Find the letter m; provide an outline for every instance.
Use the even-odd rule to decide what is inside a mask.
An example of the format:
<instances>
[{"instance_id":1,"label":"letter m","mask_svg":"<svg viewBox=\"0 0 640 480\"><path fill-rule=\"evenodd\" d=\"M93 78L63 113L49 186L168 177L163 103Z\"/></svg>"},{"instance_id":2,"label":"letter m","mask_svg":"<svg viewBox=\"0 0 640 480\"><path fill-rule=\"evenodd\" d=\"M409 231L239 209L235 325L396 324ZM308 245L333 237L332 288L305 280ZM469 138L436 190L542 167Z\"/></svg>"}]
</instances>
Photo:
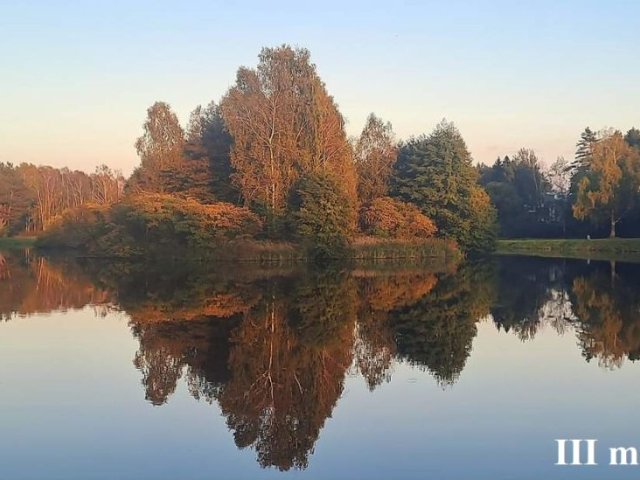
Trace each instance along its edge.
<instances>
[{"instance_id":1,"label":"letter m","mask_svg":"<svg viewBox=\"0 0 640 480\"><path fill-rule=\"evenodd\" d=\"M638 465L638 453L636 448L632 447L625 448L623 447L619 447L617 448L610 448L610 465ZM629 456L631 457L629 460Z\"/></svg>"}]
</instances>

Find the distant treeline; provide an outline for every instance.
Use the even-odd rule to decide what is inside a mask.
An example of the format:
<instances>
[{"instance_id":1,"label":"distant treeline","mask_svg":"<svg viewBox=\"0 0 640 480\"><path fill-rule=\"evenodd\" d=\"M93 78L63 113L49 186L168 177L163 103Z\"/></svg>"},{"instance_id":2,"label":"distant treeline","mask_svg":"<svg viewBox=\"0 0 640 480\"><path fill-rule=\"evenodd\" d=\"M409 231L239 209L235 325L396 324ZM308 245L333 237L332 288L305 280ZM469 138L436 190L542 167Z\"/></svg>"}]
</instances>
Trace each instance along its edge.
<instances>
[{"instance_id":1,"label":"distant treeline","mask_svg":"<svg viewBox=\"0 0 640 480\"><path fill-rule=\"evenodd\" d=\"M66 168L59 169L47 166L37 166L25 163L15 166L9 163L0 163L0 235L11 235L28 233L35 234L46 229L59 218L63 212L88 204L109 205L118 202L122 197L125 181L122 175L104 166L98 167L94 173L88 174L81 171L72 171Z\"/></svg>"},{"instance_id":2,"label":"distant treeline","mask_svg":"<svg viewBox=\"0 0 640 480\"><path fill-rule=\"evenodd\" d=\"M574 160L570 162L560 157L545 171L534 151L524 148L511 157L498 158L492 167L480 166L480 182L485 187L498 211L501 236L510 238L529 237L557 237L614 236L640 237L640 130L632 128L624 136L620 131L606 130L596 133L587 127L580 138Z\"/></svg>"},{"instance_id":3,"label":"distant treeline","mask_svg":"<svg viewBox=\"0 0 640 480\"><path fill-rule=\"evenodd\" d=\"M475 168L463 138L453 124L443 121L431 132L398 143L390 125L371 113L359 138L347 139L342 115L319 76L307 50L286 46L262 49L256 69L239 68L235 83L219 101L195 108L185 129L167 103L157 102L148 109L143 134L135 143L141 162L127 181L103 167L92 176L45 167L3 166L0 175L3 186L0 192L0 233L44 232L42 243L51 246L71 246L96 253L126 254L148 246L199 248L237 238L285 241L308 246L315 256L343 256L357 236L413 242L435 236L455 241L465 251L491 251L498 232L505 236L583 235L588 219L600 225L606 216L609 227L633 225L638 188L638 130L631 130L624 139L619 132L585 133L575 163L558 162L547 172L543 172L534 151L522 150L512 158L499 159L493 167Z\"/></svg>"}]
</instances>

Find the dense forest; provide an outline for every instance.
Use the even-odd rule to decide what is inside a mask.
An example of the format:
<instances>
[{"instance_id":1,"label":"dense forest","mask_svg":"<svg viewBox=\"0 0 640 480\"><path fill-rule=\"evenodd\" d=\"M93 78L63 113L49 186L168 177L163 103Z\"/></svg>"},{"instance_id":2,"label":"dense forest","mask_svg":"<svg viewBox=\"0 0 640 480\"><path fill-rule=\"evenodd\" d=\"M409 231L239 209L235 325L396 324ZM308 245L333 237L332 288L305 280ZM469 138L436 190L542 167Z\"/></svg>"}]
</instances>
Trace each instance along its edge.
<instances>
[{"instance_id":1,"label":"dense forest","mask_svg":"<svg viewBox=\"0 0 640 480\"><path fill-rule=\"evenodd\" d=\"M559 159L546 170L533 150L523 149L510 157L499 158L492 166L475 166L464 139L453 124L443 120L431 133L398 142L390 124L371 113L359 137L349 139L345 133L343 117L319 76L307 50L286 46L262 49L256 68L239 68L235 83L219 101L195 108L185 129L167 103L157 101L148 109L142 136L134 143L141 162L128 179L104 166L92 174L32 165L0 164L0 235L38 235L42 246L77 248L95 254L130 256L152 248L196 250L235 240L281 242L304 246L316 257L344 256L357 241L415 243L437 237L453 241L464 251L479 252L492 250L497 235L514 238L601 235L639 235L640 131L633 128L625 134L610 129L596 133L587 128L580 139L574 161Z\"/></svg>"},{"instance_id":2,"label":"dense forest","mask_svg":"<svg viewBox=\"0 0 640 480\"><path fill-rule=\"evenodd\" d=\"M498 158L492 166L479 166L480 182L489 194L498 212L501 236L509 238L534 237L558 238L563 237L607 236L614 237L619 233L625 237L640 237L640 130L632 127L624 136L620 131L606 129L597 133L587 127L580 136L574 160L570 162L560 157L546 169L533 150L523 148L510 157Z\"/></svg>"},{"instance_id":3,"label":"dense forest","mask_svg":"<svg viewBox=\"0 0 640 480\"><path fill-rule=\"evenodd\" d=\"M118 202L122 197L126 180L119 172L115 172L106 166L99 166L92 175L81 171L71 171L65 168L59 169L47 166L40 166L24 163L17 166L10 164L0 163L0 235L35 234L48 229L67 210L78 208L88 204L99 205L108 205Z\"/></svg>"}]
</instances>

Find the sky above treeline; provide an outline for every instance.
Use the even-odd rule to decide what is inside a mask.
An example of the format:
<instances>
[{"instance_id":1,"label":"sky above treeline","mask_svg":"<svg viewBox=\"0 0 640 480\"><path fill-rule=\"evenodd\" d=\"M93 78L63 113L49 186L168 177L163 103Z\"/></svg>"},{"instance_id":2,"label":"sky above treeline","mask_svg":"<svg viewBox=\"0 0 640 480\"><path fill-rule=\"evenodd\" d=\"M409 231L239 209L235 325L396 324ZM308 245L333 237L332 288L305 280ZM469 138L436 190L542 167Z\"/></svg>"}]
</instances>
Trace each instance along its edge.
<instances>
[{"instance_id":1,"label":"sky above treeline","mask_svg":"<svg viewBox=\"0 0 640 480\"><path fill-rule=\"evenodd\" d=\"M444 117L459 127L475 160L487 164L522 147L533 148L547 165L561 155L573 159L575 144L584 127L627 129L640 126L640 63L637 58L640 10L639 1L468 1L326 2L104 1L0 1L0 162L30 162L90 171L102 162L129 174L138 163L133 141L141 134L147 107L159 99L170 103L184 124L194 106L219 100L233 82L239 65L254 67L261 47L287 44L308 48L321 76L347 120L347 134L358 135L370 111L391 122L399 139L429 132Z\"/></svg>"}]
</instances>

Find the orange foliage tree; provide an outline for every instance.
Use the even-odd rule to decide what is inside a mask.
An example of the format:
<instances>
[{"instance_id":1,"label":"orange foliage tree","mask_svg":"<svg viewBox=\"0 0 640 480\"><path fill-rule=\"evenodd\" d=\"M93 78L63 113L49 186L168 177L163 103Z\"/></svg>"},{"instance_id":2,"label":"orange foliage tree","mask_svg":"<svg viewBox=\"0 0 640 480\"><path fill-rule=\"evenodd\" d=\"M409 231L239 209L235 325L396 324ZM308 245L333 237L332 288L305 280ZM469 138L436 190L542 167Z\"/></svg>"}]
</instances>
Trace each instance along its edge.
<instances>
[{"instance_id":1,"label":"orange foliage tree","mask_svg":"<svg viewBox=\"0 0 640 480\"><path fill-rule=\"evenodd\" d=\"M257 69L239 68L236 83L221 101L220 106L225 123L233 139L231 163L235 171L233 178L247 205L256 205L277 216L282 213L291 187L302 174L318 171L330 171L344 183L355 208L356 190L356 177L351 150L343 127L344 121L332 97L328 94L306 49L294 49L286 45L278 48L266 48L261 51Z\"/></svg>"},{"instance_id":2,"label":"orange foliage tree","mask_svg":"<svg viewBox=\"0 0 640 480\"><path fill-rule=\"evenodd\" d=\"M390 123L385 123L372 113L368 118L365 126L355 145L354 153L358 177L358 193L360 201L364 203L379 197L388 195L390 175L398 153L397 144Z\"/></svg>"},{"instance_id":3,"label":"orange foliage tree","mask_svg":"<svg viewBox=\"0 0 640 480\"><path fill-rule=\"evenodd\" d=\"M164 192L174 190L171 186L171 182L175 180L175 175L184 165L185 134L175 114L166 102L155 102L147 111L147 119L144 124L144 134L136 140L135 146L142 163L134 172L127 186L129 191L149 191Z\"/></svg>"},{"instance_id":4,"label":"orange foliage tree","mask_svg":"<svg viewBox=\"0 0 640 480\"><path fill-rule=\"evenodd\" d=\"M590 153L589 160L584 177L579 182L576 200L573 206L573 213L576 218L582 220L586 218L598 221L604 218L609 221L611 238L616 237L616 226L625 215L637 204L640 185L640 151L627 143L621 133L617 131L606 135L598 141L590 145Z\"/></svg>"}]
</instances>

